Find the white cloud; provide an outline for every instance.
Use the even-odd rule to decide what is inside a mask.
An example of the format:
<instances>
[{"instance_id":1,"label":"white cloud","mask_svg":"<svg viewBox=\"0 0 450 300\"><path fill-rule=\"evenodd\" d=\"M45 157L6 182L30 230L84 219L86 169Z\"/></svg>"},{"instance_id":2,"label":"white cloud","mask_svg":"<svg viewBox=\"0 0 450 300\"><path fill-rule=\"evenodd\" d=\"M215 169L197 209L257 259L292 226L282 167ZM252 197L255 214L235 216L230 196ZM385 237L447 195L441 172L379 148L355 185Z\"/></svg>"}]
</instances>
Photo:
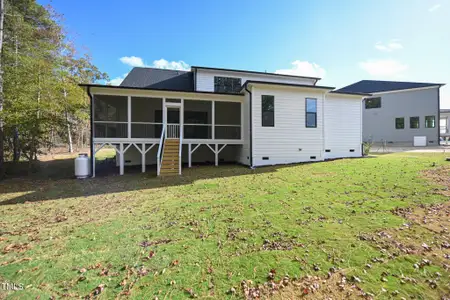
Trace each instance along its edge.
<instances>
[{"instance_id":1,"label":"white cloud","mask_svg":"<svg viewBox=\"0 0 450 300\"><path fill-rule=\"evenodd\" d=\"M369 74L373 76L388 77L399 77L408 69L408 65L392 59L380 59L378 60L369 60L359 63L359 66Z\"/></svg>"},{"instance_id":2,"label":"white cloud","mask_svg":"<svg viewBox=\"0 0 450 300\"><path fill-rule=\"evenodd\" d=\"M436 4L432 6L428 9L429 12L433 12L441 7L441 4Z\"/></svg>"},{"instance_id":3,"label":"white cloud","mask_svg":"<svg viewBox=\"0 0 450 300\"><path fill-rule=\"evenodd\" d=\"M292 68L290 69L280 69L275 71L275 73L280 74L290 75L303 76L317 77L322 78L324 77L326 73L325 69L324 69L317 64L315 63L311 63L307 61L303 61L297 60L293 62L292 63Z\"/></svg>"},{"instance_id":4,"label":"white cloud","mask_svg":"<svg viewBox=\"0 0 450 300\"><path fill-rule=\"evenodd\" d=\"M158 60L154 60L152 65L147 65L141 57L131 56L120 57L121 62L132 67L150 67L162 69L185 70L185 71L190 69L190 66L182 60L178 61L172 61L170 62L162 58Z\"/></svg>"},{"instance_id":5,"label":"white cloud","mask_svg":"<svg viewBox=\"0 0 450 300\"><path fill-rule=\"evenodd\" d=\"M120 85L125 78L128 74L129 73L126 73L122 76L120 76L113 79L108 82L108 84L116 86Z\"/></svg>"},{"instance_id":6,"label":"white cloud","mask_svg":"<svg viewBox=\"0 0 450 300\"><path fill-rule=\"evenodd\" d=\"M381 51L386 52L391 52L397 50L403 49L403 45L401 44L399 40L392 40L385 44L381 42L377 42L375 45L375 48Z\"/></svg>"},{"instance_id":7,"label":"white cloud","mask_svg":"<svg viewBox=\"0 0 450 300\"><path fill-rule=\"evenodd\" d=\"M164 59L159 59L161 60L157 60L153 61L153 65L151 67L163 69L169 69L186 71L190 69L190 66L186 63L183 61L172 61L170 62Z\"/></svg>"},{"instance_id":8,"label":"white cloud","mask_svg":"<svg viewBox=\"0 0 450 300\"><path fill-rule=\"evenodd\" d=\"M142 58L134 56L129 56L131 57L124 56L126 57L121 57L120 60L123 63L132 67L144 67L145 65Z\"/></svg>"}]
</instances>

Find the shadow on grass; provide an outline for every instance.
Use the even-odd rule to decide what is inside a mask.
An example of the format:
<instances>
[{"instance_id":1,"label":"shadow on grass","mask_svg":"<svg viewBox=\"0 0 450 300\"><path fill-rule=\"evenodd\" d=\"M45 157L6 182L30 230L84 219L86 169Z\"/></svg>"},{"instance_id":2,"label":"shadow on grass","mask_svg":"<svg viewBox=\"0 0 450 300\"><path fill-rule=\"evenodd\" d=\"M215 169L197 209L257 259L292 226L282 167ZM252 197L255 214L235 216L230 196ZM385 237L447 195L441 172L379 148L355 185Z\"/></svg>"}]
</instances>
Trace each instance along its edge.
<instances>
[{"instance_id":1,"label":"shadow on grass","mask_svg":"<svg viewBox=\"0 0 450 300\"><path fill-rule=\"evenodd\" d=\"M78 181L74 176L74 159L62 159L43 162L39 162L39 171L28 175L28 166L16 165L16 176L0 182L0 205L11 205L23 203L79 197L86 197L105 194L140 190L190 184L197 180L219 178L274 172L290 165L264 167L253 169L237 164L224 163L216 167L212 165L198 165L191 168L183 167L183 175L162 178L156 176L156 165L147 166L146 173L141 173L141 166L134 166L126 167L124 176L119 176L119 168L111 161L97 162L96 167L96 177ZM21 193L19 195L6 196L12 193Z\"/></svg>"}]
</instances>

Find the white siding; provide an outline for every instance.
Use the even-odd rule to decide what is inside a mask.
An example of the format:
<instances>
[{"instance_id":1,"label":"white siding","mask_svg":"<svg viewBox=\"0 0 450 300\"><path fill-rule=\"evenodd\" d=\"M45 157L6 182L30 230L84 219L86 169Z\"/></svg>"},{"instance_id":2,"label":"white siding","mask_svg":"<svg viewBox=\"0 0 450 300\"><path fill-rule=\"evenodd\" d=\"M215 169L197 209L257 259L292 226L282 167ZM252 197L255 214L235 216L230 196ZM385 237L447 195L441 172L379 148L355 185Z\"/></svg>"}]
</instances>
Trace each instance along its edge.
<instances>
[{"instance_id":1,"label":"white siding","mask_svg":"<svg viewBox=\"0 0 450 300\"><path fill-rule=\"evenodd\" d=\"M324 159L350 157L359 157L363 154L361 153L362 133L362 118L361 107L362 97L348 96L329 93L325 97L324 115L325 151L328 149L330 152L324 152ZM349 152L352 148L355 152Z\"/></svg>"},{"instance_id":2,"label":"white siding","mask_svg":"<svg viewBox=\"0 0 450 300\"><path fill-rule=\"evenodd\" d=\"M315 79L302 78L298 78L265 74L257 74L238 72L227 71L211 70L197 70L196 81L196 87L197 91L203 91L214 92L214 77L219 76L241 78L241 83L244 84L248 80L259 81L272 82L292 84L314 85Z\"/></svg>"},{"instance_id":3,"label":"white siding","mask_svg":"<svg viewBox=\"0 0 450 300\"><path fill-rule=\"evenodd\" d=\"M243 145L239 146L238 157L238 162L245 165L250 165L250 139L249 141L250 135L250 97L248 93L249 92L245 92L245 99L241 107L243 116L242 132Z\"/></svg>"},{"instance_id":4,"label":"white siding","mask_svg":"<svg viewBox=\"0 0 450 300\"><path fill-rule=\"evenodd\" d=\"M322 113L323 99L324 92L319 90L307 90L296 88L273 88L253 87L252 107L253 121L253 165L256 166L282 164L323 160L323 117ZM274 106L275 112L275 127L262 127L261 116L261 95L273 95L275 98ZM306 128L305 123L305 98L317 98L317 128ZM311 159L310 156L315 156L315 159ZM269 158L263 161L263 157Z\"/></svg>"}]
</instances>

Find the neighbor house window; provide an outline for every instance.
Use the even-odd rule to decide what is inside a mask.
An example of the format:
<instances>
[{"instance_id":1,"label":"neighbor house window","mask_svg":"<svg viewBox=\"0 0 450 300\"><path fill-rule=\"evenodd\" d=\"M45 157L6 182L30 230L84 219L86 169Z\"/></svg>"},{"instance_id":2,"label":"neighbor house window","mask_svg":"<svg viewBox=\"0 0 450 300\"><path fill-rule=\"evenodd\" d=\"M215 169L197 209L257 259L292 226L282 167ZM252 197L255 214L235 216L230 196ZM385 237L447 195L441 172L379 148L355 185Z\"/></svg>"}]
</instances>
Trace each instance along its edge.
<instances>
[{"instance_id":1,"label":"neighbor house window","mask_svg":"<svg viewBox=\"0 0 450 300\"><path fill-rule=\"evenodd\" d=\"M306 123L306 127L309 128L316 128L317 126L317 99L307 98L306 99L306 118L305 116Z\"/></svg>"},{"instance_id":2,"label":"neighbor house window","mask_svg":"<svg viewBox=\"0 0 450 300\"><path fill-rule=\"evenodd\" d=\"M435 116L426 116L425 119L425 127L428 128L435 128Z\"/></svg>"},{"instance_id":3,"label":"neighbor house window","mask_svg":"<svg viewBox=\"0 0 450 300\"><path fill-rule=\"evenodd\" d=\"M395 128L398 129L404 129L404 118L396 118L395 121Z\"/></svg>"},{"instance_id":4,"label":"neighbor house window","mask_svg":"<svg viewBox=\"0 0 450 300\"><path fill-rule=\"evenodd\" d=\"M410 128L415 129L419 128L420 126L420 124L419 117L410 117Z\"/></svg>"},{"instance_id":5,"label":"neighbor house window","mask_svg":"<svg viewBox=\"0 0 450 300\"><path fill-rule=\"evenodd\" d=\"M219 76L215 76L214 79L214 92L219 93L240 93L242 87L241 82L241 78L223 77Z\"/></svg>"},{"instance_id":6,"label":"neighbor house window","mask_svg":"<svg viewBox=\"0 0 450 300\"><path fill-rule=\"evenodd\" d=\"M365 108L368 109L377 108L381 108L381 97L376 97L378 98L369 98L365 99Z\"/></svg>"},{"instance_id":7,"label":"neighbor house window","mask_svg":"<svg viewBox=\"0 0 450 300\"><path fill-rule=\"evenodd\" d=\"M274 127L274 96L268 95L262 95L262 101L261 105L262 109L262 126L265 127Z\"/></svg>"}]
</instances>

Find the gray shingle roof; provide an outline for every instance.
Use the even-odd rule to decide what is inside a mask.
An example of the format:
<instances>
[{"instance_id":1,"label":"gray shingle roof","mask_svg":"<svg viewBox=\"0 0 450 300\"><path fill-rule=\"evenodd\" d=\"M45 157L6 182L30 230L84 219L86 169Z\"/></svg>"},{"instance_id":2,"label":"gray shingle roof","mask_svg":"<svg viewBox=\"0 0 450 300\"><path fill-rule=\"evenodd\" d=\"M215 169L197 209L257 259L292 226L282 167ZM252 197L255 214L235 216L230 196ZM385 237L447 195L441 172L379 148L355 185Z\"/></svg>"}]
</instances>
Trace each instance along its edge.
<instances>
[{"instance_id":1,"label":"gray shingle roof","mask_svg":"<svg viewBox=\"0 0 450 300\"><path fill-rule=\"evenodd\" d=\"M365 93L373 93L391 91L419 88L434 86L441 86L444 84L436 83L428 83L406 82L387 81L369 80L363 80L358 82L342 88L337 90L337 92Z\"/></svg>"},{"instance_id":2,"label":"gray shingle roof","mask_svg":"<svg viewBox=\"0 0 450 300\"><path fill-rule=\"evenodd\" d=\"M119 86L124 87L145 88L154 89L169 90L190 92L194 91L194 81L192 72L174 70L149 68L134 67Z\"/></svg>"}]
</instances>

